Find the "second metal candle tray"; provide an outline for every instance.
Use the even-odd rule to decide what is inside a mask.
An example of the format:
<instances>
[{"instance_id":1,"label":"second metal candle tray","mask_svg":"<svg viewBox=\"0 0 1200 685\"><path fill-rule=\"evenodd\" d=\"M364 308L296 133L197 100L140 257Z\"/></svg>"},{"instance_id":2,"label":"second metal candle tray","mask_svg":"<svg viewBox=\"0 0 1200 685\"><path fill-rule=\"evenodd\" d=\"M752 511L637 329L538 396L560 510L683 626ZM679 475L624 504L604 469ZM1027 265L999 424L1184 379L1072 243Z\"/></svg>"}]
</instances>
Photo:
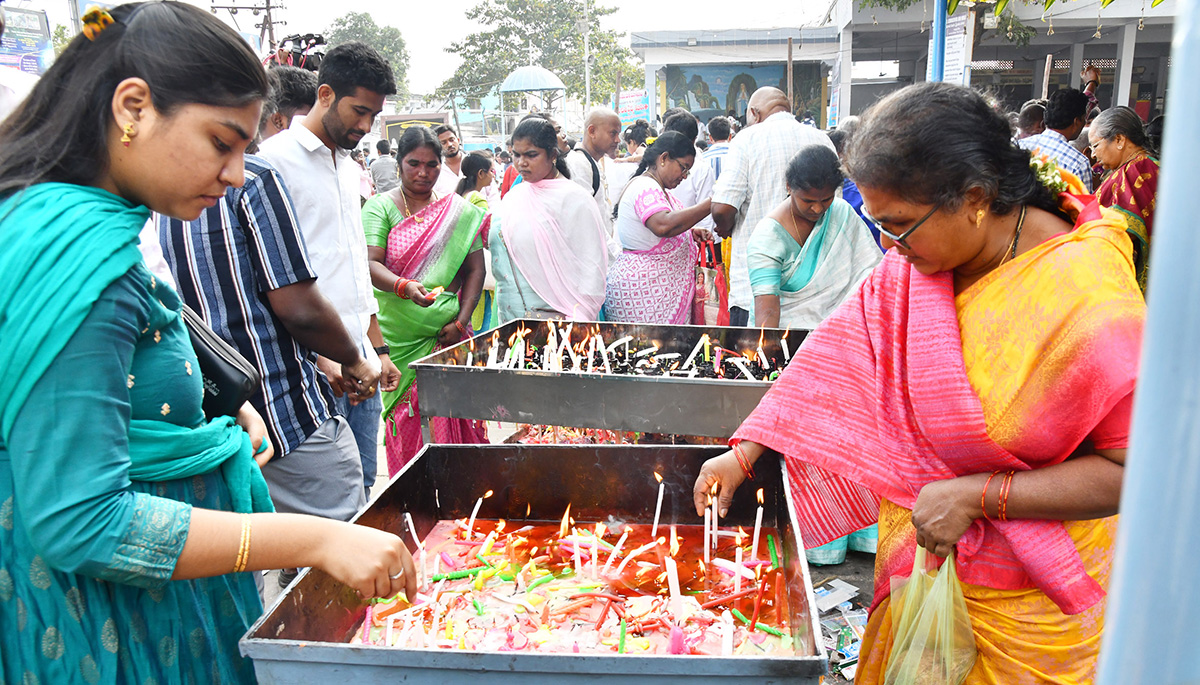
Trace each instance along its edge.
<instances>
[{"instance_id":1,"label":"second metal candle tray","mask_svg":"<svg viewBox=\"0 0 1200 685\"><path fill-rule=\"evenodd\" d=\"M415 370L426 442L432 442L428 421L431 416L601 429L727 438L753 410L771 385L769 381L737 379L604 373L602 369L584 372L486 367L493 343L501 360L520 332L527 345L545 346L550 332L548 321L520 319L409 364ZM777 369L800 346L808 332L800 330L582 322L554 322L560 332L571 323L573 342L598 333L609 346L629 335L633 351L657 345L659 355L678 354L681 361L691 353L706 334L714 345L738 352L761 352Z\"/></svg>"}]
</instances>

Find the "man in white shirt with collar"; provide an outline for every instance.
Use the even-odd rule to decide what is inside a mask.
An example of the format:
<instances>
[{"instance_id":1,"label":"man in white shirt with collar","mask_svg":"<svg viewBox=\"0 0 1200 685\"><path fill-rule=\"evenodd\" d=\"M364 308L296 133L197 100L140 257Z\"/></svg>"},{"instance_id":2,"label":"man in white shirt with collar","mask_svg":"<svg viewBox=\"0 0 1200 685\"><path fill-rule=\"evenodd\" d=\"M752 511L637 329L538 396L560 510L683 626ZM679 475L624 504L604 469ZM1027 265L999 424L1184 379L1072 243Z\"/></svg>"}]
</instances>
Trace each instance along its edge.
<instances>
[{"instance_id":1,"label":"man in white shirt with collar","mask_svg":"<svg viewBox=\"0 0 1200 685\"><path fill-rule=\"evenodd\" d=\"M289 129L263 142L260 155L274 165L287 183L314 270L318 276L317 285L338 311L347 330L356 339L368 360L379 360L382 370L380 386L389 392L397 387L401 375L391 361L376 320L378 308L370 278L364 232L361 220L359 189L361 168L348 154L371 129L376 116L382 111L385 97L397 92L391 67L375 50L358 41L337 46L327 53L318 72L317 100L308 115L294 121ZM368 488L375 482L377 443L382 404L375 387L357 388L352 380L342 378L339 365L322 357L317 364L338 394L337 407L354 432L361 459L361 482L352 485Z\"/></svg>"},{"instance_id":2,"label":"man in white shirt with collar","mask_svg":"<svg viewBox=\"0 0 1200 685\"><path fill-rule=\"evenodd\" d=\"M748 274L747 245L752 232L763 218L787 197L785 174L788 163L803 147L821 145L836 150L826 134L814 127L800 124L791 113L791 105L786 95L778 88L762 87L750 97L747 113L747 127L733 139L712 195L712 215L717 233L724 239L732 235L732 251L729 301L731 326L746 326L754 305Z\"/></svg>"},{"instance_id":3,"label":"man in white shirt with collar","mask_svg":"<svg viewBox=\"0 0 1200 685\"><path fill-rule=\"evenodd\" d=\"M434 194L439 198L456 192L458 183L462 178L461 169L463 158L461 143L453 127L444 124L436 127L434 133L443 147L443 161L438 179L433 190Z\"/></svg>"}]
</instances>

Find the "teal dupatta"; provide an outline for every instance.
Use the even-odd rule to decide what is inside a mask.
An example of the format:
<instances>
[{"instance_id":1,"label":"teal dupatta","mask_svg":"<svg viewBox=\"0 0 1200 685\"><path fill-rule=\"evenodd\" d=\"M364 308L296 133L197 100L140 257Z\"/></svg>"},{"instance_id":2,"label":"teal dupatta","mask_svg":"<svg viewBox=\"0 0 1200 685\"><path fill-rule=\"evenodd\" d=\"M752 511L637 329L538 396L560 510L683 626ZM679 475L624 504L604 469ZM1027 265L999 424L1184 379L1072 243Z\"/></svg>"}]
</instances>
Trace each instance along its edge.
<instances>
[{"instance_id":1,"label":"teal dupatta","mask_svg":"<svg viewBox=\"0 0 1200 685\"><path fill-rule=\"evenodd\" d=\"M7 442L14 423L32 389L76 333L103 292L139 262L138 235L150 212L100 188L58 183L43 183L21 190L0 201L0 441ZM231 492L235 511L273 511L265 480L254 461L248 435L229 417L221 417L201 426L188 428L160 421L132 420L129 430L131 479L154 482L199 475L220 468ZM83 407L54 407L55 412L86 411Z\"/></svg>"}]
</instances>

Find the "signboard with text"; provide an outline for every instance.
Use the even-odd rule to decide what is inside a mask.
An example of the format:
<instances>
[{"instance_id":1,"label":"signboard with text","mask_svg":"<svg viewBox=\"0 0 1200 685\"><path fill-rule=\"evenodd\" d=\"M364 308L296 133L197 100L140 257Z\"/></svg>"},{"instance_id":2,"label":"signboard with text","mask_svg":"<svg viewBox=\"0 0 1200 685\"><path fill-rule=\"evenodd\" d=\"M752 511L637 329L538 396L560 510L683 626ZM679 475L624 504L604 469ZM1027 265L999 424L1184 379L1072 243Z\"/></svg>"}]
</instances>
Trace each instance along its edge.
<instances>
[{"instance_id":1,"label":"signboard with text","mask_svg":"<svg viewBox=\"0 0 1200 685\"><path fill-rule=\"evenodd\" d=\"M53 61L54 54L46 12L12 8L5 8L6 24L3 35L0 39L0 66L12 67L33 75L41 75Z\"/></svg>"},{"instance_id":2,"label":"signboard with text","mask_svg":"<svg viewBox=\"0 0 1200 685\"><path fill-rule=\"evenodd\" d=\"M443 111L437 112L410 113L380 116L380 124L383 138L390 140L394 144L401 137L406 129L413 126L425 126L433 128L450 122L450 113Z\"/></svg>"},{"instance_id":3,"label":"signboard with text","mask_svg":"<svg viewBox=\"0 0 1200 685\"><path fill-rule=\"evenodd\" d=\"M638 119L649 119L649 98L646 89L623 91L620 96L620 100L617 109L623 126L628 126Z\"/></svg>"},{"instance_id":4,"label":"signboard with text","mask_svg":"<svg viewBox=\"0 0 1200 685\"><path fill-rule=\"evenodd\" d=\"M943 82L961 85L970 85L970 65L972 49L974 24L969 11L947 17ZM932 80L932 60L927 60L926 80ZM930 55L933 49L933 37L931 32L929 43Z\"/></svg>"}]
</instances>

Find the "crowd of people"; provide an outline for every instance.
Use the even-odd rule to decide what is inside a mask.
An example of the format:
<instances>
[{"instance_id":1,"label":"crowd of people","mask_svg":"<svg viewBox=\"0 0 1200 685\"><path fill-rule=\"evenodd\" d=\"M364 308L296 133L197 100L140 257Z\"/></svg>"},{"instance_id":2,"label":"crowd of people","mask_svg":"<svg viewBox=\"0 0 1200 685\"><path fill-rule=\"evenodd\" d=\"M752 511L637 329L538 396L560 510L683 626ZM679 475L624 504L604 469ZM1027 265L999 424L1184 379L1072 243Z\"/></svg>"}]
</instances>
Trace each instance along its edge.
<instances>
[{"instance_id":1,"label":"crowd of people","mask_svg":"<svg viewBox=\"0 0 1200 685\"><path fill-rule=\"evenodd\" d=\"M361 144L396 88L391 65L372 48L353 41L328 50L317 73L278 64L265 69L240 36L207 12L182 3L146 1L98 11L0 128L0 680L6 682L253 681L236 641L261 612L261 570L279 569L282 587L304 566L322 569L366 598L416 593L412 556L395 534L345 523L368 502L382 429L389 475L398 473L423 446L413 361L515 318L696 324L699 246L719 241L727 276L729 324L813 330L765 400L696 479L697 513L714 484L725 509L762 454L778 451L789 463L802 537L815 551L845 549L849 535L879 529L875 590L858 679L882 683L892 648L891 582L909 571L918 545L958 566L980 656L967 683L1087 682L1095 671L1139 352L1158 167L1153 133L1127 106L1099 110L1094 94L1100 72L1086 69L1084 90L1063 89L1009 117L971 89L932 82L903 88L826 134L795 116L786 94L769 86L748 95L743 121L669 109L658 132L645 120L624 128L614 111L590 110L576 142L547 114L525 115L503 149L466 152L455 128L412 126L364 154ZM180 313L185 305L257 370L263 380L234 415L207 415L196 354ZM487 443L486 426L471 420L432 418L435 443Z\"/></svg>"}]
</instances>

